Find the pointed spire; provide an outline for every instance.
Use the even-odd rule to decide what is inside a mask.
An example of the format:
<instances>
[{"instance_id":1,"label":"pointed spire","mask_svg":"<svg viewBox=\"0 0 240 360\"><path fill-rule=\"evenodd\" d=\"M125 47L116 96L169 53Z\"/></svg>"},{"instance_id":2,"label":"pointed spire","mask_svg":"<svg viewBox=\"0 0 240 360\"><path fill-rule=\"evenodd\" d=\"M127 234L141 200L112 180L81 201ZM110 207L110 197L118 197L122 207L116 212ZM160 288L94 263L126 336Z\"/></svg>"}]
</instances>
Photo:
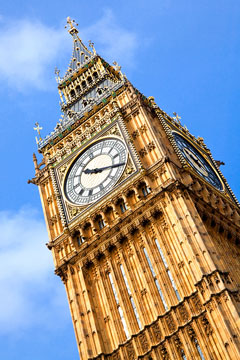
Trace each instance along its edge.
<instances>
[{"instance_id":1,"label":"pointed spire","mask_svg":"<svg viewBox=\"0 0 240 360\"><path fill-rule=\"evenodd\" d=\"M93 46L93 42L90 45L94 51L92 52L84 45L82 41L79 37L78 34L78 29L75 27L79 25L74 21L76 20L72 20L69 16L67 19L67 24L64 28L69 28L68 31L72 36L73 38L73 50L72 57L70 62L69 67L64 77L69 76L74 73L77 69L81 67L88 62L92 58L96 55L96 52Z\"/></svg>"}]
</instances>

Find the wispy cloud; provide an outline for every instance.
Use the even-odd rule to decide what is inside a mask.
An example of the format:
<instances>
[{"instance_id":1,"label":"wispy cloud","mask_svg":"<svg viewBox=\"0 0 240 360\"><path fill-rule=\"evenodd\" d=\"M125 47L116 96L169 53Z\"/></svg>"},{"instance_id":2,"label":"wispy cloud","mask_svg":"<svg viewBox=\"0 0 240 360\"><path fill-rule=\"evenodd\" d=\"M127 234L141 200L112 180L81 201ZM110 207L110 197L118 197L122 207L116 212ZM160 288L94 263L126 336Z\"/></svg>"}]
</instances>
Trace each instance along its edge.
<instances>
[{"instance_id":1,"label":"wispy cloud","mask_svg":"<svg viewBox=\"0 0 240 360\"><path fill-rule=\"evenodd\" d=\"M119 24L114 14L110 9L106 9L102 17L94 24L86 28L81 29L81 35L85 41L89 39L93 40L95 44L97 52L104 57L105 57L107 61L111 62L115 60L119 62L122 66L129 67L133 66L137 50L140 44L136 33L125 28Z\"/></svg>"},{"instance_id":2,"label":"wispy cloud","mask_svg":"<svg viewBox=\"0 0 240 360\"><path fill-rule=\"evenodd\" d=\"M0 74L8 83L11 87L15 87L19 90L23 89L27 86L45 89L48 85L49 72L54 70L54 65L57 55L61 55L68 48L67 37L67 33L62 29L52 28L41 23L42 22L25 19L23 20L10 21L6 24L2 22L0 25Z\"/></svg>"},{"instance_id":3,"label":"wispy cloud","mask_svg":"<svg viewBox=\"0 0 240 360\"><path fill-rule=\"evenodd\" d=\"M8 22L0 21L0 76L7 82L10 87L20 91L32 88L36 88L44 90L49 89L49 85L53 82L53 73L56 64L63 67L61 74L63 74L68 65L71 56L72 40L62 24L58 27L51 27L36 20L24 19L12 21L8 19ZM132 65L138 46L138 42L136 34L120 25L111 10L106 10L103 15L96 23L84 28L79 28L79 35L86 41L91 38L95 43L98 52L109 61L117 60L123 66L128 67Z\"/></svg>"},{"instance_id":4,"label":"wispy cloud","mask_svg":"<svg viewBox=\"0 0 240 360\"><path fill-rule=\"evenodd\" d=\"M67 301L62 284L57 285L57 279L53 274L54 269L51 254L44 245L48 241L44 222L39 220L39 213L31 209L23 209L16 213L0 211L0 218L1 237L0 242L0 287L1 291L0 304L0 334L18 333L29 328L40 325L44 329L49 328L51 324L55 323L54 318L62 318L62 313L67 313Z\"/></svg>"}]
</instances>

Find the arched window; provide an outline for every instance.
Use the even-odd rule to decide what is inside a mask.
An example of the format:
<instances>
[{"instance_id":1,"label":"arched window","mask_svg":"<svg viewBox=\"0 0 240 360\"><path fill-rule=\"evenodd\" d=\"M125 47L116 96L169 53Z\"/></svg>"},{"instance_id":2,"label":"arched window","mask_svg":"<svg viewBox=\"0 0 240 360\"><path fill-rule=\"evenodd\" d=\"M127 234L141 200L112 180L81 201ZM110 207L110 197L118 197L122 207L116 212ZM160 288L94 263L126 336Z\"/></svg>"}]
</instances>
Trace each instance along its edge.
<instances>
[{"instance_id":1,"label":"arched window","mask_svg":"<svg viewBox=\"0 0 240 360\"><path fill-rule=\"evenodd\" d=\"M73 237L78 245L79 246L83 243L85 238L82 236L81 235L79 231L75 231L73 235Z\"/></svg>"},{"instance_id":2,"label":"arched window","mask_svg":"<svg viewBox=\"0 0 240 360\"><path fill-rule=\"evenodd\" d=\"M95 219L95 221L99 230L103 229L106 225L101 215L97 215Z\"/></svg>"},{"instance_id":3,"label":"arched window","mask_svg":"<svg viewBox=\"0 0 240 360\"><path fill-rule=\"evenodd\" d=\"M71 97L74 98L75 96L75 91L72 89L70 92Z\"/></svg>"},{"instance_id":4,"label":"arched window","mask_svg":"<svg viewBox=\"0 0 240 360\"><path fill-rule=\"evenodd\" d=\"M154 270L152 264L145 247L144 246L143 250L149 266L151 272L156 286L158 291L164 307L167 312L168 308L168 307L164 298L161 287L160 286Z\"/></svg>"},{"instance_id":5,"label":"arched window","mask_svg":"<svg viewBox=\"0 0 240 360\"><path fill-rule=\"evenodd\" d=\"M149 187L147 186L145 182L142 182L139 186L139 188L141 195L144 195L142 196L147 197L147 195L151 192Z\"/></svg>"},{"instance_id":6,"label":"arched window","mask_svg":"<svg viewBox=\"0 0 240 360\"><path fill-rule=\"evenodd\" d=\"M88 222L84 224L83 231L84 239L89 238L93 235L92 228L92 226L90 222Z\"/></svg>"},{"instance_id":7,"label":"arched window","mask_svg":"<svg viewBox=\"0 0 240 360\"><path fill-rule=\"evenodd\" d=\"M112 206L108 206L105 210L105 215L109 224L110 223L114 220L114 212Z\"/></svg>"},{"instance_id":8,"label":"arched window","mask_svg":"<svg viewBox=\"0 0 240 360\"><path fill-rule=\"evenodd\" d=\"M81 90L79 84L78 86L77 84L76 89L77 94L79 94Z\"/></svg>"},{"instance_id":9,"label":"arched window","mask_svg":"<svg viewBox=\"0 0 240 360\"><path fill-rule=\"evenodd\" d=\"M96 88L98 89L96 90L99 96L102 95L103 91L102 88L98 87L100 88Z\"/></svg>"},{"instance_id":10,"label":"arched window","mask_svg":"<svg viewBox=\"0 0 240 360\"><path fill-rule=\"evenodd\" d=\"M87 79L87 80L90 85L93 81L91 76L90 75Z\"/></svg>"},{"instance_id":11,"label":"arched window","mask_svg":"<svg viewBox=\"0 0 240 360\"><path fill-rule=\"evenodd\" d=\"M87 81L82 81L82 83L81 84L83 89L85 89L87 85L86 82Z\"/></svg>"},{"instance_id":12,"label":"arched window","mask_svg":"<svg viewBox=\"0 0 240 360\"><path fill-rule=\"evenodd\" d=\"M93 74L94 79L97 79L98 77L98 73L95 71Z\"/></svg>"},{"instance_id":13,"label":"arched window","mask_svg":"<svg viewBox=\"0 0 240 360\"><path fill-rule=\"evenodd\" d=\"M195 337L194 342L200 357L202 360L205 360L204 356L200 347L196 338Z\"/></svg>"},{"instance_id":14,"label":"arched window","mask_svg":"<svg viewBox=\"0 0 240 360\"><path fill-rule=\"evenodd\" d=\"M121 213L125 213L127 209L127 206L123 199L122 198L117 201L117 205L120 210Z\"/></svg>"},{"instance_id":15,"label":"arched window","mask_svg":"<svg viewBox=\"0 0 240 360\"><path fill-rule=\"evenodd\" d=\"M135 205L136 201L137 203L136 194L134 190L129 190L127 194L127 199L128 203L130 206L130 207Z\"/></svg>"}]
</instances>

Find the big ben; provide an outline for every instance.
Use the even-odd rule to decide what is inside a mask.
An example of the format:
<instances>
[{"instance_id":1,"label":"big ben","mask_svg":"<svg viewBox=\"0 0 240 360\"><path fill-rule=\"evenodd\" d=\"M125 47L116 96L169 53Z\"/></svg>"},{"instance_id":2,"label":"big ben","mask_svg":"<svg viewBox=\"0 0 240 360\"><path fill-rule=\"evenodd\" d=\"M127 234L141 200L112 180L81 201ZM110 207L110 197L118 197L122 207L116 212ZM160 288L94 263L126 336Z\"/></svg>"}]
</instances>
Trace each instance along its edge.
<instances>
[{"instance_id":1,"label":"big ben","mask_svg":"<svg viewBox=\"0 0 240 360\"><path fill-rule=\"evenodd\" d=\"M62 79L57 72L58 89L61 101L62 118L51 134L38 141L38 149L43 158L39 165L34 155L35 177L30 181L38 186L49 236L48 249L52 252L56 274L61 277L67 293L80 359L112 360L139 359L151 360L166 359L200 359L211 360L240 359L239 303L240 299L239 237L240 217L239 204L202 138L193 136L181 123L178 115L171 117L156 104L153 97L146 97L130 83L117 63L110 65L97 53L91 41L88 48L80 39L75 22L68 18L69 32L73 40L73 52L68 70Z\"/></svg>"}]
</instances>

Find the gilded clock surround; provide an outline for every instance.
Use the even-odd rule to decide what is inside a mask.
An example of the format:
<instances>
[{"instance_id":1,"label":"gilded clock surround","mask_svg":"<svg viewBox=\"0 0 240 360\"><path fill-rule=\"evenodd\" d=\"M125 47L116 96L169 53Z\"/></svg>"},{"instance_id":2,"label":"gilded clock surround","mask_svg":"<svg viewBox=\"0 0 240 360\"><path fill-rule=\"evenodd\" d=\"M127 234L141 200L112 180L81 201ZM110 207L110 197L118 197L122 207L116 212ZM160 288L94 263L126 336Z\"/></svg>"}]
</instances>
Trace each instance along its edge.
<instances>
[{"instance_id":1,"label":"gilded clock surround","mask_svg":"<svg viewBox=\"0 0 240 360\"><path fill-rule=\"evenodd\" d=\"M89 49L83 44L73 21L68 18L69 32L73 38L74 51L68 70L62 79L56 71L63 115L53 132L44 139L38 139L38 148L44 159L39 164L34 154L35 177L28 181L38 185L49 235L48 247L52 252L56 274L60 276L66 288L80 359L116 360L135 359L155 360L162 359L240 359L240 342L239 319L240 301L239 239L240 217L239 204L201 137L196 139L186 127L182 126L178 114L173 118L160 109L152 97L146 98L122 75L120 66L116 63L112 67L96 53L92 41ZM114 188L95 203L84 206L71 205L65 198L63 189L64 179L72 162L86 147L102 138L117 137L125 143L129 153L126 168ZM180 133L206 160L221 181L223 192L213 186L193 168L177 145L173 135L174 131Z\"/></svg>"}]
</instances>

